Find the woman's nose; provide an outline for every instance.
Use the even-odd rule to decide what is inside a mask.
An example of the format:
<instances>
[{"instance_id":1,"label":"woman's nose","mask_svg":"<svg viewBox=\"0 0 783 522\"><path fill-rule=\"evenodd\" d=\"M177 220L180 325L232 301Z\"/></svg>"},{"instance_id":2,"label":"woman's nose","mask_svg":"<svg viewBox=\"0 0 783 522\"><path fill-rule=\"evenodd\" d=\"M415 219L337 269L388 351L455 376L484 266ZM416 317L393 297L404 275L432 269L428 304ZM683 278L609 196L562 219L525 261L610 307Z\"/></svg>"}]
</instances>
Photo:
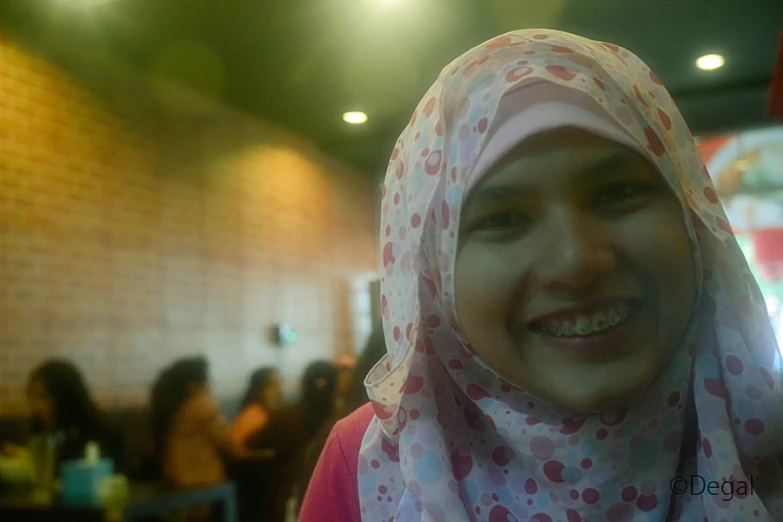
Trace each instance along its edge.
<instances>
[{"instance_id":1,"label":"woman's nose","mask_svg":"<svg viewBox=\"0 0 783 522\"><path fill-rule=\"evenodd\" d=\"M552 286L568 288L579 288L587 286L606 273L615 268L616 261L605 226L593 217L567 212L548 218L540 231L543 247L535 265L535 272L540 283L544 286Z\"/></svg>"}]
</instances>

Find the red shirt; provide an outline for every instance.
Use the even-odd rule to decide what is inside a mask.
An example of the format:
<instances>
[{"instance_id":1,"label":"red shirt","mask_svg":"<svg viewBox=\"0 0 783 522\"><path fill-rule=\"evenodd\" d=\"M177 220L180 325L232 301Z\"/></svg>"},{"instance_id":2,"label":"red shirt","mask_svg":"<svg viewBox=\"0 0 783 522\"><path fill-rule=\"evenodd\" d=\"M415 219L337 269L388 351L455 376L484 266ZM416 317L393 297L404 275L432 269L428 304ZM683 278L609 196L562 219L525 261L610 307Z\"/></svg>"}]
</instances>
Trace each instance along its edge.
<instances>
[{"instance_id":1,"label":"red shirt","mask_svg":"<svg viewBox=\"0 0 783 522\"><path fill-rule=\"evenodd\" d=\"M329 437L314 471L301 507L298 522L361 522L361 516L358 491L358 457L364 435L374 415L372 406L368 403L335 424Z\"/></svg>"}]
</instances>

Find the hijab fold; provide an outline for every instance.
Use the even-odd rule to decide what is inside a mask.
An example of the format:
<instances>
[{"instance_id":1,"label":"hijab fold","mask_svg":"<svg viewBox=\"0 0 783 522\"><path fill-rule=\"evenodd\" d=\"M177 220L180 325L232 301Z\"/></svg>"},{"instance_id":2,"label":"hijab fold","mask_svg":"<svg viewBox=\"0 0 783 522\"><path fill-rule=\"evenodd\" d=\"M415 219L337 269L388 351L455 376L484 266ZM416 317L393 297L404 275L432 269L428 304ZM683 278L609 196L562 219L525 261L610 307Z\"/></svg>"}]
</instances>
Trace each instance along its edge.
<instances>
[{"instance_id":1,"label":"hijab fold","mask_svg":"<svg viewBox=\"0 0 783 522\"><path fill-rule=\"evenodd\" d=\"M648 66L626 49L557 31L525 30L504 34L466 53L446 67L422 100L396 144L388 166L382 204L382 313L388 354L370 373L365 384L377 415L365 434L359 458L358 482L363 521L561 521L574 522L783 520L783 402L780 358L762 295L736 242L689 129L665 88ZM460 215L467 194L493 164L522 140L538 133L565 126L579 127L638 151L655 165L680 201L692 247L699 298L684 338L656 380L639 399L621 411L601 415L579 413L545 402L507 383L477 356L460 330L454 302L454 271ZM672 480L693 475L715 482L753 480L755 492L725 500L724 495L691 495L672 492Z\"/></svg>"}]
</instances>

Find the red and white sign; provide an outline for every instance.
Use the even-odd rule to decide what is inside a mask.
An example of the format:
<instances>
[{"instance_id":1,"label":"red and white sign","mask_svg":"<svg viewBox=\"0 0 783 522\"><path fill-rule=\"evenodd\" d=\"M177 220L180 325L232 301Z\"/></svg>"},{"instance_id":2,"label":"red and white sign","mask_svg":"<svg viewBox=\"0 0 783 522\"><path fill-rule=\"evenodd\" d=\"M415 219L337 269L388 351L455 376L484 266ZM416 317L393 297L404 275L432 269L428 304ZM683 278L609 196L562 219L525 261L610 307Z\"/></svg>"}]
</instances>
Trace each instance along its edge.
<instances>
[{"instance_id":1,"label":"red and white sign","mask_svg":"<svg viewBox=\"0 0 783 522\"><path fill-rule=\"evenodd\" d=\"M722 201L731 225L735 232L748 234L754 244L755 264L766 278L775 281L783 279L783 126L766 129L710 138L700 142L699 147L707 167Z\"/></svg>"}]
</instances>

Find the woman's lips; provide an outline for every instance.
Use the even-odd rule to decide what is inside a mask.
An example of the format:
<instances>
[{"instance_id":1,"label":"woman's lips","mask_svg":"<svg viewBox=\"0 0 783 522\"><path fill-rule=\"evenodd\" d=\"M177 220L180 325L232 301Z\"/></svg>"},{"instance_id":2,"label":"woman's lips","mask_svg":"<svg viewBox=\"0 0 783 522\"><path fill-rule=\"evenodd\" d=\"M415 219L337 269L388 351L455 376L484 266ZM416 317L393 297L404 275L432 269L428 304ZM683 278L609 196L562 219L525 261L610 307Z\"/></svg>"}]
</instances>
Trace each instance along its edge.
<instances>
[{"instance_id":1,"label":"woman's lips","mask_svg":"<svg viewBox=\"0 0 783 522\"><path fill-rule=\"evenodd\" d=\"M621 323L600 331L594 332L584 335L554 335L533 323L530 329L544 344L558 350L571 351L603 351L615 349L627 344L632 340L631 335L638 321L640 310L639 304L630 304L628 311L627 318Z\"/></svg>"},{"instance_id":2,"label":"woman's lips","mask_svg":"<svg viewBox=\"0 0 783 522\"><path fill-rule=\"evenodd\" d=\"M641 299L633 297L615 297L613 298L603 298L590 301L577 306L561 307L557 309L534 315L533 318L528 321L531 325L539 323L543 324L547 323L570 320L580 316L591 316L599 312L607 313L612 310L617 311L628 308Z\"/></svg>"}]
</instances>

